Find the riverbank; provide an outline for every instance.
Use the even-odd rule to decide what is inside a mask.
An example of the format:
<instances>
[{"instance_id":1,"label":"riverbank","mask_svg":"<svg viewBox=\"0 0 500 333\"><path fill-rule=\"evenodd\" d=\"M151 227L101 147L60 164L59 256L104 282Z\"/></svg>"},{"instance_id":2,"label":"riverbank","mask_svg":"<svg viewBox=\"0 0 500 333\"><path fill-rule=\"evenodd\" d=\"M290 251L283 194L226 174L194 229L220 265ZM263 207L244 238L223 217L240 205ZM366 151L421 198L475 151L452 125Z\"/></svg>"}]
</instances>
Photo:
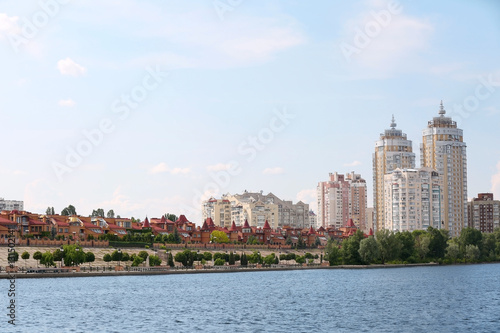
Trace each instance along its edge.
<instances>
[{"instance_id":1,"label":"riverbank","mask_svg":"<svg viewBox=\"0 0 500 333\"><path fill-rule=\"evenodd\" d=\"M359 265L346 265L328 266L314 265L310 266L290 265L273 265L270 267L254 267L230 266L225 266L202 268L164 268L153 270L146 268L128 271L108 271L94 272L96 271L78 272L48 273L28 273L24 272L10 273L4 272L0 273L0 279L9 279L13 277L17 279L52 278L75 277L91 277L114 276L158 275L181 274L195 274L218 273L256 272L275 271L305 270L318 269L366 269L389 268L415 267L428 266L436 266L440 264L436 263L419 263L417 264L395 264Z\"/></svg>"}]
</instances>

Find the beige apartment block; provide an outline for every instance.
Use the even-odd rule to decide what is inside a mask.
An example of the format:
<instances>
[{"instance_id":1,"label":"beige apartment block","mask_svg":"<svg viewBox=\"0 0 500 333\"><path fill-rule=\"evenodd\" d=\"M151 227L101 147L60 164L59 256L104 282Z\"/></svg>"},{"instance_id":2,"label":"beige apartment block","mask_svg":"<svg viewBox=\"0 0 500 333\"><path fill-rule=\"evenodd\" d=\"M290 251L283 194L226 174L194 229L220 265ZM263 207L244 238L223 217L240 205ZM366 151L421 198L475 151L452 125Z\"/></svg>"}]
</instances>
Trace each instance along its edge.
<instances>
[{"instance_id":1,"label":"beige apartment block","mask_svg":"<svg viewBox=\"0 0 500 333\"><path fill-rule=\"evenodd\" d=\"M431 226L440 230L444 225L442 218L443 214L443 185L441 176L434 170L430 168L421 168L419 169L397 169L384 176L385 184L384 193L385 213L384 224L383 228L394 231L405 231L424 230Z\"/></svg>"},{"instance_id":2,"label":"beige apartment block","mask_svg":"<svg viewBox=\"0 0 500 333\"><path fill-rule=\"evenodd\" d=\"M245 204L250 205L252 209L246 209L246 214L249 216L251 212L257 214L256 218L247 219L251 226L263 226L262 218L258 216L264 216L263 209L267 217L268 222L272 228L288 226L295 228L304 228L309 226L309 205L300 201L294 204L292 201L282 200L272 193L265 195L261 192L251 192L245 191L241 194L236 194L232 196L228 196L233 208L233 218L237 224L236 218L243 219L242 211L244 212ZM241 226L244 222L244 218L240 224ZM241 206L238 210L234 208Z\"/></svg>"},{"instance_id":3,"label":"beige apartment block","mask_svg":"<svg viewBox=\"0 0 500 333\"><path fill-rule=\"evenodd\" d=\"M442 176L443 182L444 228L449 230L452 237L459 236L467 217L467 165L466 144L463 139L463 130L458 128L456 122L449 117L445 116L446 112L441 101L439 116L428 122L427 128L423 130L423 141L421 145L421 166L434 169Z\"/></svg>"},{"instance_id":4,"label":"beige apartment block","mask_svg":"<svg viewBox=\"0 0 500 333\"><path fill-rule=\"evenodd\" d=\"M380 136L379 140L375 143L375 151L373 155L373 187L374 219L373 223L375 232L382 229L386 223L385 218L386 217L384 199L384 189L385 183L384 176L389 173L397 169L415 169L415 154L412 150L412 141L407 139L407 135L400 130L396 128L396 124L393 115L392 120L390 125L391 129L387 129Z\"/></svg>"},{"instance_id":5,"label":"beige apartment block","mask_svg":"<svg viewBox=\"0 0 500 333\"><path fill-rule=\"evenodd\" d=\"M208 218L212 219L215 225L222 227L230 228L232 223L231 206L230 202L226 198L218 199L211 197L210 199L202 203L202 216L204 221Z\"/></svg>"},{"instance_id":6,"label":"beige apartment block","mask_svg":"<svg viewBox=\"0 0 500 333\"><path fill-rule=\"evenodd\" d=\"M335 172L329 174L329 180L325 182L319 182L317 187L318 209L318 226L322 226L325 228L332 226L339 228L345 226L348 220L352 219L355 225L362 230L366 232L367 222L366 210L367 204L367 193L366 182L360 175L353 172L343 175Z\"/></svg>"}]
</instances>

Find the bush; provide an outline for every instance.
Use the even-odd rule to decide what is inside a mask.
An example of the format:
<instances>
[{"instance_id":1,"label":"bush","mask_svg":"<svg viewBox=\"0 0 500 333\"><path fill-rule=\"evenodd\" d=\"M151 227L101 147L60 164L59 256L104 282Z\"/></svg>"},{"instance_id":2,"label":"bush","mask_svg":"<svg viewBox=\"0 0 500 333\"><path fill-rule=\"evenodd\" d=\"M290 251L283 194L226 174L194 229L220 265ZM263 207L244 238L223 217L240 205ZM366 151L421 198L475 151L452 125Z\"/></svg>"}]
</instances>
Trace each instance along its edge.
<instances>
[{"instance_id":1,"label":"bush","mask_svg":"<svg viewBox=\"0 0 500 333\"><path fill-rule=\"evenodd\" d=\"M215 260L214 265L217 266L221 266L225 264L225 260L221 258L219 258Z\"/></svg>"}]
</instances>

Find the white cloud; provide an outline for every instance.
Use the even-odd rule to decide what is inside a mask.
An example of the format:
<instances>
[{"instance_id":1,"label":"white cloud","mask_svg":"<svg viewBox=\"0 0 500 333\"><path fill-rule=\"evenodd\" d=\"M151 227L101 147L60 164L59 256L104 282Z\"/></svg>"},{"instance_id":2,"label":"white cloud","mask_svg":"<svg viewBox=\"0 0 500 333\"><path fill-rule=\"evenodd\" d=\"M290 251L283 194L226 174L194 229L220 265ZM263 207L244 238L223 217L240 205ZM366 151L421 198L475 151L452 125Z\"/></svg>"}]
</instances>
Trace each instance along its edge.
<instances>
[{"instance_id":1,"label":"white cloud","mask_svg":"<svg viewBox=\"0 0 500 333\"><path fill-rule=\"evenodd\" d=\"M282 174L284 173L284 169L280 167L276 167L272 168L268 168L264 169L262 173L266 175L273 175Z\"/></svg>"},{"instance_id":2,"label":"white cloud","mask_svg":"<svg viewBox=\"0 0 500 333\"><path fill-rule=\"evenodd\" d=\"M496 166L497 170L497 173L492 176L491 181L492 185L491 188L491 192L494 193L494 197L499 198L500 196L500 161L499 161Z\"/></svg>"},{"instance_id":3,"label":"white cloud","mask_svg":"<svg viewBox=\"0 0 500 333\"><path fill-rule=\"evenodd\" d=\"M350 162L352 163L347 163L343 164L344 166L349 167L358 166L362 164L360 161L354 160L356 161Z\"/></svg>"},{"instance_id":4,"label":"white cloud","mask_svg":"<svg viewBox=\"0 0 500 333\"><path fill-rule=\"evenodd\" d=\"M181 2L166 2L159 5L124 0L119 9L114 2L101 2L99 13L94 13L94 9L90 4L79 3L83 13L92 10L93 26L110 26L123 27L123 22L129 22L120 33L129 34L132 38L149 39L154 38L168 51L145 53L139 57L128 60L133 66L145 66L154 64L170 68L224 68L257 64L271 60L280 52L305 43L306 39L298 21L291 16L275 12L267 14L261 12L257 15L251 15L245 10L230 12L231 19L221 21L212 5L188 5ZM88 17L81 16L80 20L88 22Z\"/></svg>"},{"instance_id":5,"label":"white cloud","mask_svg":"<svg viewBox=\"0 0 500 333\"><path fill-rule=\"evenodd\" d=\"M227 164L221 163L217 163L219 164L211 165L210 165L205 168L209 171L215 171L213 172L229 170L230 169L232 165L228 163Z\"/></svg>"},{"instance_id":6,"label":"white cloud","mask_svg":"<svg viewBox=\"0 0 500 333\"><path fill-rule=\"evenodd\" d=\"M149 173L151 174L168 173L175 175L180 174L187 174L191 172L191 168L178 168L180 167L170 168L166 163L162 162L157 165L156 165L149 169Z\"/></svg>"},{"instance_id":7,"label":"white cloud","mask_svg":"<svg viewBox=\"0 0 500 333\"><path fill-rule=\"evenodd\" d=\"M10 17L4 13L0 13L0 38L6 38L7 35L12 34L17 34L21 31L20 30L18 23L17 23L19 19L17 16Z\"/></svg>"},{"instance_id":8,"label":"white cloud","mask_svg":"<svg viewBox=\"0 0 500 333\"><path fill-rule=\"evenodd\" d=\"M72 107L76 105L75 101L74 101L71 99L68 99L64 100L60 100L58 103L59 106L66 107Z\"/></svg>"},{"instance_id":9,"label":"white cloud","mask_svg":"<svg viewBox=\"0 0 500 333\"><path fill-rule=\"evenodd\" d=\"M368 8L354 19L346 22L345 29L342 39L339 43L339 48L346 62L350 64L349 69L364 77L387 77L397 73L419 70L419 62L422 57L421 53L426 51L429 47L429 41L434 29L432 24L425 19L409 16L404 13L405 8L400 4L401 11L389 13L387 1L368 1ZM447 68L434 68L433 72L452 71L460 66L456 64ZM387 19L378 15L383 11L390 14ZM355 48L355 52L345 52Z\"/></svg>"},{"instance_id":10,"label":"white cloud","mask_svg":"<svg viewBox=\"0 0 500 333\"><path fill-rule=\"evenodd\" d=\"M72 59L68 57L69 58L63 59L58 61L57 66L59 70L62 75L68 75L76 77L81 76L86 74L87 70L87 69L73 61Z\"/></svg>"}]
</instances>

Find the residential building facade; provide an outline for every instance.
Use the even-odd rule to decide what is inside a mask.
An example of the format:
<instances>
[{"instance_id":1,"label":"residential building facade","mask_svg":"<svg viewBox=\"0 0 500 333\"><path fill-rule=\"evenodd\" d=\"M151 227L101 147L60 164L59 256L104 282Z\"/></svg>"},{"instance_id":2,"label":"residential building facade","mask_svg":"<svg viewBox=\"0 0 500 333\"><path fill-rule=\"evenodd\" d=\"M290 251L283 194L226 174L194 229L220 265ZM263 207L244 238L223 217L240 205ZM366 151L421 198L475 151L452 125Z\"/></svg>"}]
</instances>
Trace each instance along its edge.
<instances>
[{"instance_id":1,"label":"residential building facade","mask_svg":"<svg viewBox=\"0 0 500 333\"><path fill-rule=\"evenodd\" d=\"M317 187L318 209L318 226L325 228L332 226L336 228L339 228L347 224L348 220L352 219L355 225L363 231L366 227L366 213L367 201L366 197L367 191L366 186L366 182L360 175L353 172L343 175L336 172L329 174L329 180L325 182L319 182Z\"/></svg>"},{"instance_id":2,"label":"residential building facade","mask_svg":"<svg viewBox=\"0 0 500 333\"><path fill-rule=\"evenodd\" d=\"M472 199L468 204L467 214L468 212L467 227L474 228L483 232L491 233L496 228L500 227L500 200L494 200L493 193L479 193L477 197Z\"/></svg>"},{"instance_id":3,"label":"residential building facade","mask_svg":"<svg viewBox=\"0 0 500 333\"><path fill-rule=\"evenodd\" d=\"M384 176L396 169L415 169L415 154L412 149L412 141L407 139L407 135L400 130L396 128L396 124L393 115L392 120L390 125L391 129L387 129L380 136L379 140L375 143L375 151L373 155L373 186L374 222L373 220L374 231L382 230L386 222L385 219L384 189L385 183Z\"/></svg>"},{"instance_id":4,"label":"residential building facade","mask_svg":"<svg viewBox=\"0 0 500 333\"><path fill-rule=\"evenodd\" d=\"M24 203L23 201L13 200L5 200L4 198L0 198L0 211L4 210L13 211L11 210L16 210L23 211L24 209Z\"/></svg>"},{"instance_id":5,"label":"residential building facade","mask_svg":"<svg viewBox=\"0 0 500 333\"><path fill-rule=\"evenodd\" d=\"M458 128L456 122L449 117L445 116L446 112L441 101L439 115L428 122L427 128L423 130L423 140L421 146L421 166L431 168L435 170L441 175L443 180L444 212L443 220L445 229L449 230L452 237L459 236L467 217L467 165L466 144L463 139L463 130Z\"/></svg>"},{"instance_id":6,"label":"residential building facade","mask_svg":"<svg viewBox=\"0 0 500 333\"><path fill-rule=\"evenodd\" d=\"M215 225L223 227L230 228L232 220L232 214L230 201L225 198L220 199L216 199L212 197L208 200L203 202L202 207L202 214L203 220L210 218L213 220Z\"/></svg>"},{"instance_id":7,"label":"residential building facade","mask_svg":"<svg viewBox=\"0 0 500 333\"><path fill-rule=\"evenodd\" d=\"M441 177L435 170L428 168L422 168L418 169L397 169L384 176L385 181L384 200L385 207L384 208L385 215L383 228L394 231L405 231L424 230L431 226L434 228L441 229L443 225L442 217L443 213L443 205L442 207L443 195L442 190L443 186Z\"/></svg>"}]
</instances>

